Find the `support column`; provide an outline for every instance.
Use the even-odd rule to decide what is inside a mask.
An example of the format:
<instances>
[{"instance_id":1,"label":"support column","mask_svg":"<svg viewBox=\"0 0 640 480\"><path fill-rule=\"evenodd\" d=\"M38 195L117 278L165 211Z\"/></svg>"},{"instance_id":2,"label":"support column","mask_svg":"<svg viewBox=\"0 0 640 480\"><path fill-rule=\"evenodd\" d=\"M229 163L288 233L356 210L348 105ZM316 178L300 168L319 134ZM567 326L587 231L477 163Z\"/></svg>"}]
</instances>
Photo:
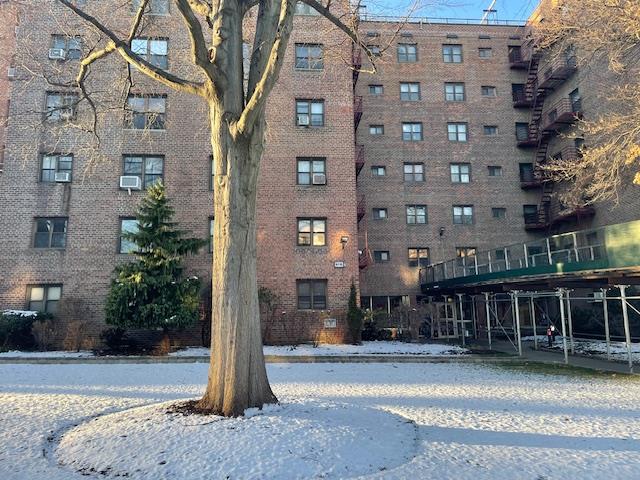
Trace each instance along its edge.
<instances>
[{"instance_id":1,"label":"support column","mask_svg":"<svg viewBox=\"0 0 640 480\"><path fill-rule=\"evenodd\" d=\"M518 352L519 356L523 356L521 336L520 319L519 306L518 295L518 291L514 291L511 296L512 298L513 306L515 314L516 331L517 339Z\"/></svg>"},{"instance_id":2,"label":"support column","mask_svg":"<svg viewBox=\"0 0 640 480\"><path fill-rule=\"evenodd\" d=\"M488 340L489 350L492 350L491 326L490 313L489 298L489 294L484 292L485 302L486 321L487 325L487 334Z\"/></svg>"},{"instance_id":3,"label":"support column","mask_svg":"<svg viewBox=\"0 0 640 480\"><path fill-rule=\"evenodd\" d=\"M573 355L575 354L575 350L573 332L572 318L570 298L570 291L567 290L566 295L567 309L568 331L569 331L570 347L571 354Z\"/></svg>"},{"instance_id":4,"label":"support column","mask_svg":"<svg viewBox=\"0 0 640 480\"><path fill-rule=\"evenodd\" d=\"M460 316L459 323L462 328L462 333L461 331L462 339L462 346L465 347L466 345L466 334L465 336L466 330L464 316L462 297L462 294L456 294L458 297L459 306L460 312ZM455 309L455 304L454 307Z\"/></svg>"},{"instance_id":5,"label":"support column","mask_svg":"<svg viewBox=\"0 0 640 480\"><path fill-rule=\"evenodd\" d=\"M564 297L564 293L563 289L558 289L559 295L559 304L560 308L561 324L563 339L563 348L565 364L569 364L568 357L568 352L566 338L566 331L565 312Z\"/></svg>"},{"instance_id":6,"label":"support column","mask_svg":"<svg viewBox=\"0 0 640 480\"><path fill-rule=\"evenodd\" d=\"M476 295L472 295L471 297L472 301L472 323L474 338L476 340L478 339L477 320Z\"/></svg>"},{"instance_id":7,"label":"support column","mask_svg":"<svg viewBox=\"0 0 640 480\"><path fill-rule=\"evenodd\" d=\"M610 338L609 319L608 312L607 293L607 289L603 288L602 287L603 303L604 324L605 328L606 350L607 360L611 360L610 343Z\"/></svg>"},{"instance_id":8,"label":"support column","mask_svg":"<svg viewBox=\"0 0 640 480\"><path fill-rule=\"evenodd\" d=\"M619 285L621 300L625 334L625 338L627 349L629 369L630 373L633 373L633 361L631 349L631 343L628 313L626 295L626 285Z\"/></svg>"},{"instance_id":9,"label":"support column","mask_svg":"<svg viewBox=\"0 0 640 480\"><path fill-rule=\"evenodd\" d=\"M535 306L534 297L532 294L530 297L530 310L533 329L534 335L534 350L538 350L537 332L536 323L536 317Z\"/></svg>"}]
</instances>

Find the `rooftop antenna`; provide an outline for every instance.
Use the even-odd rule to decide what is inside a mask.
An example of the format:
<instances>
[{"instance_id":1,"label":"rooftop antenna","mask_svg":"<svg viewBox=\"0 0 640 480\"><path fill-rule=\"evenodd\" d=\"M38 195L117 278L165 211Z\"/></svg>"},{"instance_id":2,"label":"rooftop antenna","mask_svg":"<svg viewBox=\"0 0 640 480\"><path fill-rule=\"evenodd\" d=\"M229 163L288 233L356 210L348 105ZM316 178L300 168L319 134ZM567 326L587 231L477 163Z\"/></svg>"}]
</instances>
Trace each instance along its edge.
<instances>
[{"instance_id":1,"label":"rooftop antenna","mask_svg":"<svg viewBox=\"0 0 640 480\"><path fill-rule=\"evenodd\" d=\"M495 5L497 0L492 0L492 1L488 8L483 10L484 14L481 20L480 19L480 24L487 24L491 23L495 23L497 19L497 10L493 8Z\"/></svg>"}]
</instances>

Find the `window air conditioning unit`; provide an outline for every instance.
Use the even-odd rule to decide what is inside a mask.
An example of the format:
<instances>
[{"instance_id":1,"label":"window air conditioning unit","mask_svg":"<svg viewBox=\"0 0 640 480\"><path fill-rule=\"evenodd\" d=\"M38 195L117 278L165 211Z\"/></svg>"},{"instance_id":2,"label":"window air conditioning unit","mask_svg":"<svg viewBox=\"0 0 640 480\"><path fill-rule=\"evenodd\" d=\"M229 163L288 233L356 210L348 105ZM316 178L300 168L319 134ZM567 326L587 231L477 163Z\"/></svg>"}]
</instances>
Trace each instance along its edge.
<instances>
[{"instance_id":1,"label":"window air conditioning unit","mask_svg":"<svg viewBox=\"0 0 640 480\"><path fill-rule=\"evenodd\" d=\"M136 190L141 190L141 181L140 177L136 176L120 176L120 180L119 184L121 189Z\"/></svg>"},{"instance_id":2,"label":"window air conditioning unit","mask_svg":"<svg viewBox=\"0 0 640 480\"><path fill-rule=\"evenodd\" d=\"M7 73L7 77L10 79L14 79L16 76L16 68L14 67L8 67Z\"/></svg>"},{"instance_id":3,"label":"window air conditioning unit","mask_svg":"<svg viewBox=\"0 0 640 480\"><path fill-rule=\"evenodd\" d=\"M297 116L297 121L298 125L303 126L309 126L310 122L309 115L307 114L300 114L298 115Z\"/></svg>"},{"instance_id":4,"label":"window air conditioning unit","mask_svg":"<svg viewBox=\"0 0 640 480\"><path fill-rule=\"evenodd\" d=\"M314 173L312 177L312 184L315 185L325 185L326 183L326 175L321 173Z\"/></svg>"},{"instance_id":5,"label":"window air conditioning unit","mask_svg":"<svg viewBox=\"0 0 640 480\"><path fill-rule=\"evenodd\" d=\"M62 183L69 183L71 180L71 176L70 172L56 172L54 178L55 182Z\"/></svg>"},{"instance_id":6,"label":"window air conditioning unit","mask_svg":"<svg viewBox=\"0 0 640 480\"><path fill-rule=\"evenodd\" d=\"M595 303L599 303L603 302L604 298L604 295L602 291L594 291L592 297L593 295L593 299L592 302Z\"/></svg>"},{"instance_id":7,"label":"window air conditioning unit","mask_svg":"<svg viewBox=\"0 0 640 480\"><path fill-rule=\"evenodd\" d=\"M65 49L53 48L49 50L49 55L48 55L50 59L57 59L64 60L66 56L65 53Z\"/></svg>"}]
</instances>

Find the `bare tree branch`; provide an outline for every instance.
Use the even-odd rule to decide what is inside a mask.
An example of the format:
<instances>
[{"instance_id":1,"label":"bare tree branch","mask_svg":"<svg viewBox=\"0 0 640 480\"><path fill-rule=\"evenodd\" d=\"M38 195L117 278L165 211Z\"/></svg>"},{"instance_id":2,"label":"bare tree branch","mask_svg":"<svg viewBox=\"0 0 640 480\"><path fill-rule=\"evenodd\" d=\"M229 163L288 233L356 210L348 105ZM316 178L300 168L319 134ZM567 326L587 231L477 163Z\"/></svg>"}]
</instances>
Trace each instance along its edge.
<instances>
[{"instance_id":1,"label":"bare tree branch","mask_svg":"<svg viewBox=\"0 0 640 480\"><path fill-rule=\"evenodd\" d=\"M202 69L209 79L213 81L216 75L215 66L209 59L209 53L200 22L192 9L191 3L194 3L193 0L175 0L178 8L186 24L190 37L192 48L192 54L194 63Z\"/></svg>"}]
</instances>

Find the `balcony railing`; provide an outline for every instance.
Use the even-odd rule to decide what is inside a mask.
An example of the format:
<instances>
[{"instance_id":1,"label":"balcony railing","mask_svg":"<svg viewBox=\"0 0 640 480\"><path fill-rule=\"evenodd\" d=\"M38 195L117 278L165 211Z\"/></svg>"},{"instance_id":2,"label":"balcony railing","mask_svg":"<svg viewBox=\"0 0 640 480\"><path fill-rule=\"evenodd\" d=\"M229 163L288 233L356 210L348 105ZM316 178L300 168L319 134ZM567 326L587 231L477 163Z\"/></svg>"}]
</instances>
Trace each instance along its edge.
<instances>
[{"instance_id":1,"label":"balcony railing","mask_svg":"<svg viewBox=\"0 0 640 480\"><path fill-rule=\"evenodd\" d=\"M599 260L607 258L606 240L612 238L612 234L618 231L618 226L606 226L599 228L579 231L554 236L529 242L511 245L481 252L462 258L457 258L437 263L421 269L420 276L421 284L429 284L459 278L497 272L546 266ZM636 221L629 224L636 224L634 228L640 227L640 221Z\"/></svg>"},{"instance_id":2,"label":"balcony railing","mask_svg":"<svg viewBox=\"0 0 640 480\"><path fill-rule=\"evenodd\" d=\"M369 249L367 248L363 248L365 249L359 251L359 267L360 269L364 269L368 267L373 261L371 253Z\"/></svg>"},{"instance_id":3,"label":"balcony railing","mask_svg":"<svg viewBox=\"0 0 640 480\"><path fill-rule=\"evenodd\" d=\"M528 96L524 89L520 90L514 90L512 93L513 102L513 106L517 108L522 107L530 107L533 102L532 98Z\"/></svg>"},{"instance_id":4,"label":"balcony railing","mask_svg":"<svg viewBox=\"0 0 640 480\"><path fill-rule=\"evenodd\" d=\"M546 110L542 120L543 130L548 131L561 129L573 123L581 117L582 113L582 105L580 99L572 100L569 98L563 98Z\"/></svg>"},{"instance_id":5,"label":"balcony railing","mask_svg":"<svg viewBox=\"0 0 640 480\"><path fill-rule=\"evenodd\" d=\"M357 206L357 221L360 222L364 217L366 213L366 204L365 197L364 195L360 195L358 199Z\"/></svg>"},{"instance_id":6,"label":"balcony railing","mask_svg":"<svg viewBox=\"0 0 640 480\"><path fill-rule=\"evenodd\" d=\"M534 169L530 170L524 170L520 172L520 180L522 188L539 187L542 183L542 179L540 175L538 175Z\"/></svg>"},{"instance_id":7,"label":"balcony railing","mask_svg":"<svg viewBox=\"0 0 640 480\"><path fill-rule=\"evenodd\" d=\"M529 59L524 57L521 49L510 49L508 56L510 68L515 69L523 69L528 68L529 63Z\"/></svg>"},{"instance_id":8,"label":"balcony railing","mask_svg":"<svg viewBox=\"0 0 640 480\"><path fill-rule=\"evenodd\" d=\"M530 147L537 146L538 140L537 130L533 129L531 125L527 125L527 128L521 127L516 128L516 139L518 147Z\"/></svg>"},{"instance_id":9,"label":"balcony railing","mask_svg":"<svg viewBox=\"0 0 640 480\"><path fill-rule=\"evenodd\" d=\"M539 79L539 88L554 88L572 75L577 70L577 61L575 55L562 55L555 58L550 62L542 72Z\"/></svg>"}]
</instances>

